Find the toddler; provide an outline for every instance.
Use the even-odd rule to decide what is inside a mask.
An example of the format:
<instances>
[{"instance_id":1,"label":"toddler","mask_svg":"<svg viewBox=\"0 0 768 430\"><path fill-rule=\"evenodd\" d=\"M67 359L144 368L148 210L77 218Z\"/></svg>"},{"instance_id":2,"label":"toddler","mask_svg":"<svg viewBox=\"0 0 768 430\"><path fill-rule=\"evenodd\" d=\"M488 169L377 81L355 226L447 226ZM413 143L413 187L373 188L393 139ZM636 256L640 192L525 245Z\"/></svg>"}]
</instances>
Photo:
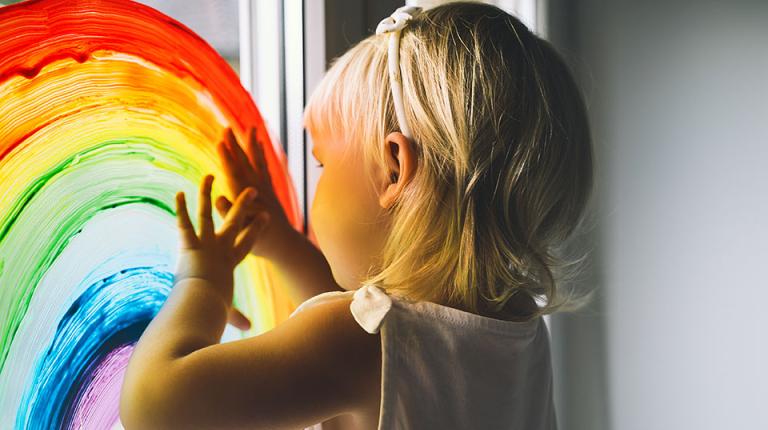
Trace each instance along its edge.
<instances>
[{"instance_id":1,"label":"toddler","mask_svg":"<svg viewBox=\"0 0 768 430\"><path fill-rule=\"evenodd\" d=\"M314 142L313 155L323 167L310 213L318 247L289 224L271 186L261 145L252 133L243 150L230 131L218 148L233 198L219 197L215 205L225 220L217 230L211 218L211 175L201 182L197 232L188 214L183 193L176 195L181 251L172 294L137 343L127 370L121 396L121 419L126 429L258 428L281 429L556 429L549 338L542 316L578 303L556 276L564 260L556 252L580 223L591 193L593 175L591 138L583 99L570 71L551 44L533 34L518 19L493 6L475 2L452 2L428 10L404 6L381 22L376 32L336 59L307 104L304 123ZM283 274L298 307L288 319L266 333L238 341L218 343L227 322L246 329L249 321L232 306L233 270L249 252L270 260Z\"/></svg>"}]
</instances>

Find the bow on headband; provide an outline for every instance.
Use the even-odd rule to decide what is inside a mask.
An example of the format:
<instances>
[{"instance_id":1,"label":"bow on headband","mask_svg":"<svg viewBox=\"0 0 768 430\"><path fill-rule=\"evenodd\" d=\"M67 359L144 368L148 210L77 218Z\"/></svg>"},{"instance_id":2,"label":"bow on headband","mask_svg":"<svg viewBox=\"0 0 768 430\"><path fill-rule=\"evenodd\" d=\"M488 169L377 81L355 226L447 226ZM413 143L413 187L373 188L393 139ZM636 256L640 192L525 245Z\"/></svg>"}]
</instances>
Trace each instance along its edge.
<instances>
[{"instance_id":1,"label":"bow on headband","mask_svg":"<svg viewBox=\"0 0 768 430\"><path fill-rule=\"evenodd\" d=\"M388 17L382 20L378 25L376 30L376 34L379 34L402 30L406 25L408 21L421 12L422 8L415 6L404 6L397 9Z\"/></svg>"},{"instance_id":2,"label":"bow on headband","mask_svg":"<svg viewBox=\"0 0 768 430\"><path fill-rule=\"evenodd\" d=\"M388 17L382 20L378 25L375 34L391 33L388 48L388 68L392 92L396 113L402 134L406 136L409 140L412 140L412 135L407 123L405 116L402 93L402 86L400 77L399 54L399 47L400 31L407 25L408 21L421 12L423 8L414 6L404 6L397 9Z\"/></svg>"}]
</instances>

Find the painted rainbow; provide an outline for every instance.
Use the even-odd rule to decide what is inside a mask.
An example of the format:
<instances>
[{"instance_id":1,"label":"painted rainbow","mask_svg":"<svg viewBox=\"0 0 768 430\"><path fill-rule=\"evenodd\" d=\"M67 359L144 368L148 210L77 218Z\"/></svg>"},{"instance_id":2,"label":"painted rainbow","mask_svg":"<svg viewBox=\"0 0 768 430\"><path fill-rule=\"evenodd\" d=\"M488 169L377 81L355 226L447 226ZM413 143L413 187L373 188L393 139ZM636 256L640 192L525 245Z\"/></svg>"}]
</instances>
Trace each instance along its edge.
<instances>
[{"instance_id":1,"label":"painted rainbow","mask_svg":"<svg viewBox=\"0 0 768 430\"><path fill-rule=\"evenodd\" d=\"M227 193L215 146L229 126L241 140L253 125L265 150L276 192L292 224L299 229L302 221L281 148L273 145L256 106L230 66L207 43L183 25L153 9L130 1L104 0L41 0L0 7L0 429L119 428L118 401L124 369L135 342L169 294L178 253L173 195L180 190L186 191L192 214L197 206L197 188L207 172L215 174L214 195ZM281 287L279 277L267 260L251 256L236 269L235 303L254 321L250 332L234 332L233 338L261 333L287 317L295 306Z\"/></svg>"}]
</instances>

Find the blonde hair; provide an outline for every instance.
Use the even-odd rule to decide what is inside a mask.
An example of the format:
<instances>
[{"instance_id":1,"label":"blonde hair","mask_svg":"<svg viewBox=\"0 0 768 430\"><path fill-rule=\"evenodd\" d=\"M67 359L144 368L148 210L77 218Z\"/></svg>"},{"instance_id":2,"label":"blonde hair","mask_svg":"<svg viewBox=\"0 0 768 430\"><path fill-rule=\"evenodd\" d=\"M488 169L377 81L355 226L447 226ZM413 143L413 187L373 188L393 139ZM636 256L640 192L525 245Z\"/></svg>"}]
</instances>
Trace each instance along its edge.
<instances>
[{"instance_id":1,"label":"blonde hair","mask_svg":"<svg viewBox=\"0 0 768 430\"><path fill-rule=\"evenodd\" d=\"M583 256L568 260L558 255L561 246L579 226L593 187L593 151L585 104L569 69L550 43L533 34L522 22L495 6L474 2L454 2L428 9L412 20L401 34L400 56L405 113L412 130L418 164L414 176L390 210L391 228L378 262L371 267L363 284L373 284L413 299L436 301L477 313L482 305L498 311L517 293L526 293L538 302L537 311L530 317L577 308L588 301L561 283L557 275L583 260ZM309 133L338 136L362 146L366 166L387 166L381 144L388 133L398 130L387 70L387 35L370 35L335 60L307 104L305 119Z\"/></svg>"}]
</instances>

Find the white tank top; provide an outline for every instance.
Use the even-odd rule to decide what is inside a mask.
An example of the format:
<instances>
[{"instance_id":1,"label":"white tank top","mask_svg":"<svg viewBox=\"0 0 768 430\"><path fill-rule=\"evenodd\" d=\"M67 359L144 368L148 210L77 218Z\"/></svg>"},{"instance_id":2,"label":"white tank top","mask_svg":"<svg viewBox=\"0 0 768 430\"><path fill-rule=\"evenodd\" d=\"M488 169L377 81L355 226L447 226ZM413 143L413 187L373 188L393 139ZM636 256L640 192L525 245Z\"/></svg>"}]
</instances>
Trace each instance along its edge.
<instances>
[{"instance_id":1,"label":"white tank top","mask_svg":"<svg viewBox=\"0 0 768 430\"><path fill-rule=\"evenodd\" d=\"M542 317L523 322L508 321L490 318L429 302L414 302L386 293L374 285L365 285L357 290L322 293L307 300L296 309L291 316L313 305L342 297L354 297L349 309L363 330L372 333L381 331L382 367L381 402L378 429L492 429L557 430L552 390L552 376L548 329ZM322 430L322 424L316 424L307 430Z\"/></svg>"}]
</instances>

